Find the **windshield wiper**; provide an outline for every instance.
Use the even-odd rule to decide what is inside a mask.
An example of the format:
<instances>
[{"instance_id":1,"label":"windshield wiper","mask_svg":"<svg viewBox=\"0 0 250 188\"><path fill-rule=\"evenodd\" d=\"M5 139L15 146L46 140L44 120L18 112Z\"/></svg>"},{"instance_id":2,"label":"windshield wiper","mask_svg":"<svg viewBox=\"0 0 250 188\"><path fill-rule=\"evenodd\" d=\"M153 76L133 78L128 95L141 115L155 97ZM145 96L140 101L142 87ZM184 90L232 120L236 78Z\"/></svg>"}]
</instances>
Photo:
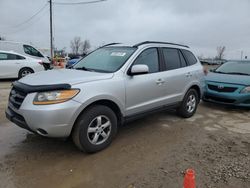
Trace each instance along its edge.
<instances>
[{"instance_id":1,"label":"windshield wiper","mask_svg":"<svg viewBox=\"0 0 250 188\"><path fill-rule=\"evenodd\" d=\"M249 76L250 74L237 72L228 72L227 74L241 75L245 75Z\"/></svg>"},{"instance_id":2,"label":"windshield wiper","mask_svg":"<svg viewBox=\"0 0 250 188\"><path fill-rule=\"evenodd\" d=\"M79 67L74 69L79 70L81 70L95 72L93 71L95 70L84 67Z\"/></svg>"},{"instance_id":3,"label":"windshield wiper","mask_svg":"<svg viewBox=\"0 0 250 188\"><path fill-rule=\"evenodd\" d=\"M228 74L226 72L216 71L215 69L214 73L224 74Z\"/></svg>"}]
</instances>

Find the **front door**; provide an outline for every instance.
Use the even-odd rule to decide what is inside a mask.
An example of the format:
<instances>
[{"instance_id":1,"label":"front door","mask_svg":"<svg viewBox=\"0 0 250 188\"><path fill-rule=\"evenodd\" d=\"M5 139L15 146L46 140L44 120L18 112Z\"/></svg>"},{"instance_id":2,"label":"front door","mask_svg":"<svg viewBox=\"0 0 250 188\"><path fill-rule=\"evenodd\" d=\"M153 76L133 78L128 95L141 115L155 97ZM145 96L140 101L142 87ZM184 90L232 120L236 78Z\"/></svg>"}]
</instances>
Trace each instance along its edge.
<instances>
[{"instance_id":1,"label":"front door","mask_svg":"<svg viewBox=\"0 0 250 188\"><path fill-rule=\"evenodd\" d=\"M157 48L150 48L143 51L137 58L132 65L141 64L146 64L149 68L149 73L141 75L127 76L125 80L126 94L126 116L139 113L156 108L161 106L164 99L164 85L165 83L162 77L162 72L160 72L159 54Z\"/></svg>"}]
</instances>

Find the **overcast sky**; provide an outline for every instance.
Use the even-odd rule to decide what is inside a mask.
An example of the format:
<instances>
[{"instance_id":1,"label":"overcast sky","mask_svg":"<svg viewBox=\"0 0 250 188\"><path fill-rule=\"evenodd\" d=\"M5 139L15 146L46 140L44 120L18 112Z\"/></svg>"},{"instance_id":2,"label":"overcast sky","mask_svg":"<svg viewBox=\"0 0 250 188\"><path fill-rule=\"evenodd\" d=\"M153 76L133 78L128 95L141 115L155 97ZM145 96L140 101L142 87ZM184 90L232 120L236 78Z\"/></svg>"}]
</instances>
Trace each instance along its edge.
<instances>
[{"instance_id":1,"label":"overcast sky","mask_svg":"<svg viewBox=\"0 0 250 188\"><path fill-rule=\"evenodd\" d=\"M54 29L55 45L58 49L65 47L70 52L70 42L75 36L79 36L83 39L89 39L93 47L104 43L115 42L134 43L147 40L167 41L186 44L192 47L195 51L197 55L202 55L207 57L216 55L216 46L226 45L226 58L240 58L241 51L250 58L250 0L107 0L107 1L95 4L83 5L54 5L53 9L54 13ZM2 35L8 40L21 41L31 43L40 48L49 48L49 5L39 14L28 22L18 26L17 25L28 19L46 4L48 0L0 0L0 35ZM52 0L55 2L79 2L85 0Z\"/></svg>"}]
</instances>

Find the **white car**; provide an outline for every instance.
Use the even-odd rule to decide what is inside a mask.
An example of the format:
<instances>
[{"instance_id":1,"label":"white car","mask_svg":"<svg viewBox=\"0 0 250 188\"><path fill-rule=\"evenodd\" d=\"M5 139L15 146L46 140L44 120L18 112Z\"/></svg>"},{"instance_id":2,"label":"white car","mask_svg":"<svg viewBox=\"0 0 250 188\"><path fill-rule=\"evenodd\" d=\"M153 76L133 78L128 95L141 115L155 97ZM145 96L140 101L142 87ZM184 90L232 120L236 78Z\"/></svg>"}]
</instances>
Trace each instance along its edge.
<instances>
[{"instance_id":1,"label":"white car","mask_svg":"<svg viewBox=\"0 0 250 188\"><path fill-rule=\"evenodd\" d=\"M27 75L35 72L44 71L45 69L43 65L42 66L42 61L19 54L14 52L8 51L0 51L0 79L13 78L21 78Z\"/></svg>"},{"instance_id":2,"label":"white car","mask_svg":"<svg viewBox=\"0 0 250 188\"><path fill-rule=\"evenodd\" d=\"M38 59L42 61L43 65L46 69L50 69L50 60L40 51L31 45L30 44L26 44L21 42L5 41L0 41L0 52L1 50L6 51L13 51L20 54L31 58Z\"/></svg>"}]
</instances>

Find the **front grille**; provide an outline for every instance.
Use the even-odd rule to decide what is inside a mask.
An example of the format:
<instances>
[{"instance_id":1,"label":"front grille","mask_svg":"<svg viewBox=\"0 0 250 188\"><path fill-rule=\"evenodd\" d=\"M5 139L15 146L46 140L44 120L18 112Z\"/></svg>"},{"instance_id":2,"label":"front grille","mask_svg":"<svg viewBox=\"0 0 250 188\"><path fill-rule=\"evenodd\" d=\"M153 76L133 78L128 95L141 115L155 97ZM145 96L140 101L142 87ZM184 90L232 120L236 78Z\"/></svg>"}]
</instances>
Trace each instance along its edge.
<instances>
[{"instance_id":1,"label":"front grille","mask_svg":"<svg viewBox=\"0 0 250 188\"><path fill-rule=\"evenodd\" d=\"M232 104L237 100L231 99L223 98L211 96L205 96L205 99L211 100L224 103Z\"/></svg>"},{"instance_id":2,"label":"front grille","mask_svg":"<svg viewBox=\"0 0 250 188\"><path fill-rule=\"evenodd\" d=\"M27 95L27 93L25 93L19 90L14 87L13 87L10 93L9 100L9 102L10 106L15 107L13 108L19 109L22 103Z\"/></svg>"},{"instance_id":3,"label":"front grille","mask_svg":"<svg viewBox=\"0 0 250 188\"><path fill-rule=\"evenodd\" d=\"M242 103L249 104L250 104L250 99L246 100Z\"/></svg>"},{"instance_id":4,"label":"front grille","mask_svg":"<svg viewBox=\"0 0 250 188\"><path fill-rule=\"evenodd\" d=\"M211 90L213 90L219 92L234 92L239 88L235 87L226 87L218 85L216 85L208 84L208 88Z\"/></svg>"}]
</instances>

